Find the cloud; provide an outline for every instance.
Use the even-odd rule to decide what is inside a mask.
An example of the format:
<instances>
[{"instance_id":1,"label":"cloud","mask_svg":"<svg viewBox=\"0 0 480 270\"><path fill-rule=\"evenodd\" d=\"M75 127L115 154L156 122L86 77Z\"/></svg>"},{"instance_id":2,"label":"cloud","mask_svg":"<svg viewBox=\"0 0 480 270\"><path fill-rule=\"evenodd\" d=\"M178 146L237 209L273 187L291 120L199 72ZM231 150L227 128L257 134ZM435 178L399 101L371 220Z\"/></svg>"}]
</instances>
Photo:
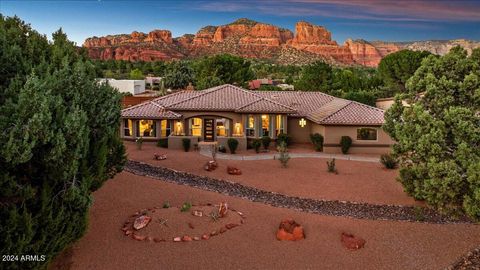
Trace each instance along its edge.
<instances>
[{"instance_id":1,"label":"cloud","mask_svg":"<svg viewBox=\"0 0 480 270\"><path fill-rule=\"evenodd\" d=\"M268 14L284 16L317 16L358 20L399 21L449 21L453 22L460 21L480 21L480 1L453 0L449 1L417 0L350 0L294 0L274 1L270 0L256 1L242 0L244 1L209 1L197 2L197 8L203 10L223 12L259 12L264 14Z\"/></svg>"}]
</instances>

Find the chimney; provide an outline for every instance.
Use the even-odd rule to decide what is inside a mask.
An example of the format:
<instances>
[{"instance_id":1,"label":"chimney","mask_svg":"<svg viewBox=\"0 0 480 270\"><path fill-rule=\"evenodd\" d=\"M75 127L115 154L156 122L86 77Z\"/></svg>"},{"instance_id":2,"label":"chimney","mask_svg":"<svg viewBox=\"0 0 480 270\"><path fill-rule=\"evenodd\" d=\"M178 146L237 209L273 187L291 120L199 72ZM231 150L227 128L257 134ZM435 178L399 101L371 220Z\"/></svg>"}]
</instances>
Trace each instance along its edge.
<instances>
[{"instance_id":1,"label":"chimney","mask_svg":"<svg viewBox=\"0 0 480 270\"><path fill-rule=\"evenodd\" d=\"M190 82L188 86L186 87L186 91L194 91L195 90L194 87L191 82Z\"/></svg>"}]
</instances>

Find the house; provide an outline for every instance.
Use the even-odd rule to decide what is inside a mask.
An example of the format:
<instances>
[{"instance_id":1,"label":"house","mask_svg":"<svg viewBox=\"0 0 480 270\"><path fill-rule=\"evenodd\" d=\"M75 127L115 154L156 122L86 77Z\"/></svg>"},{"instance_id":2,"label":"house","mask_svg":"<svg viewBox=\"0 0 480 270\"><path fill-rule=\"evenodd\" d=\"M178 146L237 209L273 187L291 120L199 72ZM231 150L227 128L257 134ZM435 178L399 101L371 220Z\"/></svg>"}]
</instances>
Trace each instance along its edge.
<instances>
[{"instance_id":1,"label":"house","mask_svg":"<svg viewBox=\"0 0 480 270\"><path fill-rule=\"evenodd\" d=\"M251 90L255 90L259 89L262 85L274 85L274 81L270 79L257 79L249 82L249 89Z\"/></svg>"},{"instance_id":2,"label":"house","mask_svg":"<svg viewBox=\"0 0 480 270\"><path fill-rule=\"evenodd\" d=\"M99 79L97 80L101 83L106 83L114 88L116 88L119 92L126 93L131 93L132 95L136 95L145 92L145 81L143 80L118 80L110 78L105 78L103 79Z\"/></svg>"},{"instance_id":3,"label":"house","mask_svg":"<svg viewBox=\"0 0 480 270\"><path fill-rule=\"evenodd\" d=\"M141 136L145 140L158 140L162 138L168 139L168 148L182 148L182 138L189 138L192 144L200 141L213 142L226 146L228 138L236 138L239 142L239 149L247 149L247 141L264 136L268 136L275 140L279 134L285 133L291 136L294 143L310 143L310 133L321 133L324 137L324 151L331 153L340 152L340 136L350 136L354 141L350 153L387 153L393 142L381 128L384 121L384 111L380 109L356 102L338 98L319 92L277 91L249 91L239 87L227 84L200 91L181 91L154 99L122 110L121 138L134 139Z\"/></svg>"}]
</instances>

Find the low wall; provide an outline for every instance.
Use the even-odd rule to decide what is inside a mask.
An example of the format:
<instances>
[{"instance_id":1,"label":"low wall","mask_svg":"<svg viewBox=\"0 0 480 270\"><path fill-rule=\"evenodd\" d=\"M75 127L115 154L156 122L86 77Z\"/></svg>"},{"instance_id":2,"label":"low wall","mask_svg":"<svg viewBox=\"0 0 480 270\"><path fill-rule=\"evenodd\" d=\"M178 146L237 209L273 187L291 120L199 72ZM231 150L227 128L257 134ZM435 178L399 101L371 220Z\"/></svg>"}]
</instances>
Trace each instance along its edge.
<instances>
[{"instance_id":1,"label":"low wall","mask_svg":"<svg viewBox=\"0 0 480 270\"><path fill-rule=\"evenodd\" d=\"M199 137L195 136L174 136L172 135L168 137L168 148L171 149L183 149L183 144L182 139L186 138L190 139L190 149L193 150L193 148L194 144L199 142Z\"/></svg>"},{"instance_id":2,"label":"low wall","mask_svg":"<svg viewBox=\"0 0 480 270\"><path fill-rule=\"evenodd\" d=\"M376 146L368 145L357 145L353 144L350 149L349 148L348 154L383 154L390 153L391 151L390 145L374 145ZM324 145L324 149L323 152L328 153L337 154L341 153L341 146L339 145Z\"/></svg>"},{"instance_id":3,"label":"low wall","mask_svg":"<svg viewBox=\"0 0 480 270\"><path fill-rule=\"evenodd\" d=\"M229 150L227 141L231 138L235 139L239 142L237 150L247 150L247 138L245 137L217 137L218 146L219 145L224 145L228 152Z\"/></svg>"}]
</instances>

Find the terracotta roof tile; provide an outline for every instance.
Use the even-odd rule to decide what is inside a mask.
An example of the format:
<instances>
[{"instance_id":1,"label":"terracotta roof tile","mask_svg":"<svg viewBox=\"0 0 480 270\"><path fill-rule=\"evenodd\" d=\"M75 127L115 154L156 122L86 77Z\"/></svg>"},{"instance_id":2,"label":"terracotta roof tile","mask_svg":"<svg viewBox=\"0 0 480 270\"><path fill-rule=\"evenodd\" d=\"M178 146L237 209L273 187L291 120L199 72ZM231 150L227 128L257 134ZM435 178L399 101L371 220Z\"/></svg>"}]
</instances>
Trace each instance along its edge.
<instances>
[{"instance_id":1,"label":"terracotta roof tile","mask_svg":"<svg viewBox=\"0 0 480 270\"><path fill-rule=\"evenodd\" d=\"M181 118L181 114L180 114L167 110L162 106L152 101L142 103L122 110L121 116L125 118L140 118L161 119L177 119Z\"/></svg>"},{"instance_id":2,"label":"terracotta roof tile","mask_svg":"<svg viewBox=\"0 0 480 270\"><path fill-rule=\"evenodd\" d=\"M319 108L312 112L306 115L307 118L314 122L319 123L326 118L332 114L338 111L348 105L351 101L336 98L325 104Z\"/></svg>"},{"instance_id":3,"label":"terracotta roof tile","mask_svg":"<svg viewBox=\"0 0 480 270\"><path fill-rule=\"evenodd\" d=\"M380 109L356 102L351 101L350 103L339 110L333 113L319 122L320 124L333 125L383 125L384 121L384 111Z\"/></svg>"},{"instance_id":4,"label":"terracotta roof tile","mask_svg":"<svg viewBox=\"0 0 480 270\"><path fill-rule=\"evenodd\" d=\"M282 104L269 100L262 98L257 100L235 110L235 112L252 113L295 113L296 111L292 108L286 106Z\"/></svg>"}]
</instances>

